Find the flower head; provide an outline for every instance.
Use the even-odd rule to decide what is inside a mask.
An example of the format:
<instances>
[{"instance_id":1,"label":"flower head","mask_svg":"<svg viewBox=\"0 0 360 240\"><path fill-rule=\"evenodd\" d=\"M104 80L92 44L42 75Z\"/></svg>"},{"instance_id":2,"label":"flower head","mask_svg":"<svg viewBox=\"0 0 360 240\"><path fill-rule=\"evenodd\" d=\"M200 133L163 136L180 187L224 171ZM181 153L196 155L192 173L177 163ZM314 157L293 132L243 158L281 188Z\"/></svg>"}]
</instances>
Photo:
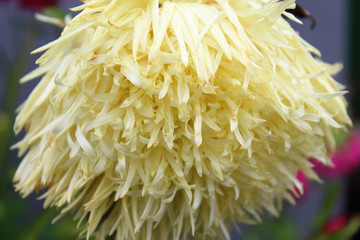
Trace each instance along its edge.
<instances>
[{"instance_id":1,"label":"flower head","mask_svg":"<svg viewBox=\"0 0 360 240\"><path fill-rule=\"evenodd\" d=\"M328 162L324 139L329 137L332 128L341 128L351 123L347 114L341 86L329 75L336 71L337 66L330 66L313 57L317 50L304 41L283 18L282 13L291 19L296 20L286 9L294 7L294 0L276 1L251 0L231 1L224 0L198 1L91 0L72 10L81 11L67 26L59 39L40 48L34 52L46 51L37 62L41 66L23 78L22 83L42 75L42 79L21 108L15 124L15 131L26 130L26 136L16 146L25 156L15 175L16 189L25 196L36 190L48 188L44 195L45 207L53 205L63 207L62 215L74 209L88 236L95 234L101 239L113 234L119 239L176 239L188 234L203 236L220 234L229 239L228 225L232 221L249 223L258 222L264 209L276 216L280 210L283 199L293 200L288 191L296 185L301 192L302 186L295 176L300 169L308 178L317 178L308 159L312 157Z\"/></svg>"}]
</instances>

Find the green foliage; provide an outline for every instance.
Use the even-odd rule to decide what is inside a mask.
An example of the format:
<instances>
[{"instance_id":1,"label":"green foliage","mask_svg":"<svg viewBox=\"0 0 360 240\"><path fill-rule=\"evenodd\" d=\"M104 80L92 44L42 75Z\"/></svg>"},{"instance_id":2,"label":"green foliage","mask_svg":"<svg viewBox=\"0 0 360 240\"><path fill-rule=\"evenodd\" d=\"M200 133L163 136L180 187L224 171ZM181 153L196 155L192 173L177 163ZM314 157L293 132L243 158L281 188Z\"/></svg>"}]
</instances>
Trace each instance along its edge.
<instances>
[{"instance_id":1,"label":"green foliage","mask_svg":"<svg viewBox=\"0 0 360 240\"><path fill-rule=\"evenodd\" d=\"M288 239L295 240L300 240L297 233L296 227L293 220L287 217L282 217L275 219L268 219L262 224L255 226L251 227L249 232L244 237L244 239L249 240L290 240Z\"/></svg>"},{"instance_id":2,"label":"green foliage","mask_svg":"<svg viewBox=\"0 0 360 240\"><path fill-rule=\"evenodd\" d=\"M332 235L322 234L314 240L348 240L359 230L360 226L360 219L357 217L355 217L350 220L350 221L342 230Z\"/></svg>"},{"instance_id":3,"label":"green foliage","mask_svg":"<svg viewBox=\"0 0 360 240\"><path fill-rule=\"evenodd\" d=\"M319 212L316 217L313 226L314 226L314 230L317 232L321 231L322 228L329 219L331 216L332 211L338 196L339 191L339 187L336 183L332 183L328 187L323 199L323 202L319 211Z\"/></svg>"},{"instance_id":4,"label":"green foliage","mask_svg":"<svg viewBox=\"0 0 360 240\"><path fill-rule=\"evenodd\" d=\"M50 7L46 8L43 11L44 14L51 17L57 18L61 20L63 20L67 14L68 13L63 10L55 6Z\"/></svg>"},{"instance_id":5,"label":"green foliage","mask_svg":"<svg viewBox=\"0 0 360 240\"><path fill-rule=\"evenodd\" d=\"M294 219L287 217L282 217L278 219L268 219L262 224L257 226L251 227L249 232L245 235L243 239L248 240L309 240L307 239L316 240L349 240L356 232L360 227L360 217L353 217L345 227L338 232L332 235L323 232L323 228L324 226L330 218L339 193L339 187L337 183L333 181L327 188L319 211L312 225L312 231L310 235L305 238L301 238L296 226Z\"/></svg>"}]
</instances>

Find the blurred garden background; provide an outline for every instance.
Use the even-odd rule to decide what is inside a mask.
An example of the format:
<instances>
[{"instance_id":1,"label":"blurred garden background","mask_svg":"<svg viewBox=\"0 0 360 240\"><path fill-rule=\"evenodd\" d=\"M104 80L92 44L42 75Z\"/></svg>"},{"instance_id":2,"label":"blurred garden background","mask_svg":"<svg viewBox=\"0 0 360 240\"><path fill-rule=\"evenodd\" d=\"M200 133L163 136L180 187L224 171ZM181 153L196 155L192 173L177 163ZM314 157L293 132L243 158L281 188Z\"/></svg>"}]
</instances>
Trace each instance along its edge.
<instances>
[{"instance_id":1,"label":"blurred garden background","mask_svg":"<svg viewBox=\"0 0 360 240\"><path fill-rule=\"evenodd\" d=\"M263 224L249 227L241 225L242 235L233 230L232 239L259 240L330 239L335 240L360 239L359 229L360 219L360 130L359 126L360 106L360 0L297 0L298 5L310 12L311 16L301 18L303 25L292 23L301 36L320 50L323 60L330 63L344 62L344 70L337 75L336 79L347 86L348 93L346 97L350 103L349 111L355 126L347 132L343 131L333 133L340 146L333 157L335 168L331 169L316 165L316 160L313 160L318 173L325 182L321 184L308 181L300 172L297 177L304 183L305 195L298 199L297 207L285 203L283 214L278 218L265 217ZM22 136L14 136L12 128L16 109L26 98L38 81L32 81L22 85L18 83L19 78L36 67L35 62L39 55L29 55L32 50L58 37L61 31L60 27L39 21L35 17L35 12L63 20L67 16L75 15L68 9L82 3L76 0L0 0L0 165L0 240L36 240L77 239L79 233L71 216L67 216L51 225L51 221L58 215L56 209L43 210L42 201L36 199L43 193L33 194L23 200L14 190L11 180L20 161L15 150L10 150L10 146L19 140ZM314 19L316 19L316 26L312 27Z\"/></svg>"}]
</instances>

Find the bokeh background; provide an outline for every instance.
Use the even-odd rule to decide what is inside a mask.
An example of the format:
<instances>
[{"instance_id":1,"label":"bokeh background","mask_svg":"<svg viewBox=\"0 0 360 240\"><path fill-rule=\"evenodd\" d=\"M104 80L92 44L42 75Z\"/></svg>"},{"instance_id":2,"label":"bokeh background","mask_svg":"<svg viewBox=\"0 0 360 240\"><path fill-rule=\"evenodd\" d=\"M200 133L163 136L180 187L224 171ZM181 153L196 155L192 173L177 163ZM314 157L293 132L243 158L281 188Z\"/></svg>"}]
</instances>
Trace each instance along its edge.
<instances>
[{"instance_id":1,"label":"bokeh background","mask_svg":"<svg viewBox=\"0 0 360 240\"><path fill-rule=\"evenodd\" d=\"M304 183L305 195L298 200L297 206L284 205L283 214L278 218L264 217L263 224L251 227L240 224L241 234L233 230L232 239L261 240L325 239L356 240L360 239L359 229L360 197L360 131L358 127L360 112L360 0L297 0L298 5L309 11L316 20L316 27L312 28L312 17L302 18L303 25L291 23L301 36L321 51L323 60L330 63L344 62L344 69L335 78L346 86L349 92L346 96L350 104L349 111L355 125L347 132L338 132L334 133L340 147L333 157L335 168L329 169L317 166L318 174L324 178L324 183L310 183L300 172L297 177ZM58 37L61 31L58 27L35 20L34 13L39 12L57 18L64 18L65 14L72 14L69 8L81 4L76 0L0 0L0 190L0 240L35 240L78 239L78 232L71 216L66 216L54 224L50 224L57 214L56 209L43 210L42 201L36 199L43 193L33 194L23 200L15 191L12 185L12 177L20 161L15 150L10 150L10 146L20 139L22 135L14 136L12 129L16 109L26 98L36 84L37 80L21 85L17 84L19 78L36 67L34 63L39 56L28 54L34 49Z\"/></svg>"}]
</instances>

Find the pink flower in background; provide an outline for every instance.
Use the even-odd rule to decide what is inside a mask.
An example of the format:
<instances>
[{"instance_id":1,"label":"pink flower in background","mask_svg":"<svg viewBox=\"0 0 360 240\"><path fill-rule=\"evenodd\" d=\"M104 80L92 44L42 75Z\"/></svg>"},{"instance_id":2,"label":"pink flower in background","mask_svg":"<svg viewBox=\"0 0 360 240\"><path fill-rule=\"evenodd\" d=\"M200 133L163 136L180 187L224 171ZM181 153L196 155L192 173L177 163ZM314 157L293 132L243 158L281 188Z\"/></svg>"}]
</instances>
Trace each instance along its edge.
<instances>
[{"instance_id":1,"label":"pink flower in background","mask_svg":"<svg viewBox=\"0 0 360 240\"><path fill-rule=\"evenodd\" d=\"M315 165L315 169L319 174L330 178L339 177L344 175L349 174L357 170L360 164L360 130L354 130L347 142L342 148L340 148L332 158L332 161L334 165L333 167L325 166L321 163L315 159L310 159Z\"/></svg>"},{"instance_id":2,"label":"pink flower in background","mask_svg":"<svg viewBox=\"0 0 360 240\"><path fill-rule=\"evenodd\" d=\"M304 197L310 190L311 185L310 181L302 171L301 170L297 173L296 177L298 181L302 184L303 188L303 194L301 194L300 190L296 187L295 186L295 190L298 196Z\"/></svg>"},{"instance_id":3,"label":"pink flower in background","mask_svg":"<svg viewBox=\"0 0 360 240\"><path fill-rule=\"evenodd\" d=\"M57 4L57 0L17 0L17 1L21 7L35 11L39 11L43 9L44 8L56 5ZM12 0L0 0L0 3L4 3L9 2Z\"/></svg>"},{"instance_id":4,"label":"pink flower in background","mask_svg":"<svg viewBox=\"0 0 360 240\"><path fill-rule=\"evenodd\" d=\"M319 174L325 177L331 178L340 177L351 173L355 171L359 168L360 162L360 130L358 129L352 131L350 136L342 148L340 148L332 158L333 167L324 165L316 159L309 159L315 166L315 171ZM300 191L296 186L295 189L296 195L303 197L310 191L311 185L310 181L302 171L298 171L296 178L303 184L303 194L301 195Z\"/></svg>"},{"instance_id":5,"label":"pink flower in background","mask_svg":"<svg viewBox=\"0 0 360 240\"><path fill-rule=\"evenodd\" d=\"M349 221L349 220L346 216L340 215L342 216L337 216L330 219L328 221L323 228L323 232L329 235L332 235L340 231L345 227L346 227Z\"/></svg>"},{"instance_id":6,"label":"pink flower in background","mask_svg":"<svg viewBox=\"0 0 360 240\"><path fill-rule=\"evenodd\" d=\"M19 0L20 5L25 8L27 8L36 11L41 10L44 8L56 5L57 4L57 0Z\"/></svg>"}]
</instances>

